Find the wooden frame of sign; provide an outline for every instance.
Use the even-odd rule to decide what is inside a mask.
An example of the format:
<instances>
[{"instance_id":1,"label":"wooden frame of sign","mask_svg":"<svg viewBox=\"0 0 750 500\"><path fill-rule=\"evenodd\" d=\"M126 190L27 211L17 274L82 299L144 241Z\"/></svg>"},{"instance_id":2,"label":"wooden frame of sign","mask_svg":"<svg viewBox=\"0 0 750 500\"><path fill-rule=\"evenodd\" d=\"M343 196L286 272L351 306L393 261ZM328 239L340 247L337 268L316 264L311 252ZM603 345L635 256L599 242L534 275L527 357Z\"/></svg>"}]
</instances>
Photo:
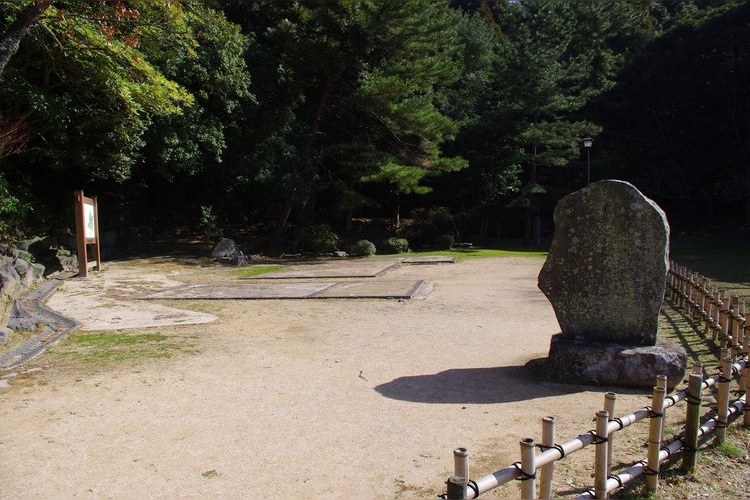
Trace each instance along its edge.
<instances>
[{"instance_id":1,"label":"wooden frame of sign","mask_svg":"<svg viewBox=\"0 0 750 500\"><path fill-rule=\"evenodd\" d=\"M84 196L83 190L78 190L74 192L75 206L77 250L79 266L79 277L87 277L89 267L93 267L97 271L101 271L101 264L97 198L95 196L89 197ZM94 260L89 263L87 253L87 245L94 245Z\"/></svg>"}]
</instances>

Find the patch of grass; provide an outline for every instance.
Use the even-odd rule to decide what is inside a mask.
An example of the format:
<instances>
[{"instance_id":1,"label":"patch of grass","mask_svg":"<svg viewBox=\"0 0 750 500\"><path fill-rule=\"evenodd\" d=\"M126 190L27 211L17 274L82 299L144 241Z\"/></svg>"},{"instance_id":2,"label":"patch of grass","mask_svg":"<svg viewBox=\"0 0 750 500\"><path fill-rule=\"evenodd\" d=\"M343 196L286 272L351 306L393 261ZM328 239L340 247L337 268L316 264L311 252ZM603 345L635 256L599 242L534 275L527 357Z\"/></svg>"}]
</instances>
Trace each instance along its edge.
<instances>
[{"instance_id":1,"label":"patch of grass","mask_svg":"<svg viewBox=\"0 0 750 500\"><path fill-rule=\"evenodd\" d=\"M98 367L121 363L135 363L149 359L168 358L177 352L190 350L190 344L173 342L171 338L160 333L118 332L103 331L91 333L78 333L71 336L53 349L51 353L71 361L75 361L91 367Z\"/></svg>"},{"instance_id":2,"label":"patch of grass","mask_svg":"<svg viewBox=\"0 0 750 500\"><path fill-rule=\"evenodd\" d=\"M279 270L285 267L284 265L276 264L272 264L270 265L259 265L249 266L241 268L236 271L236 276L239 278L247 278L271 272Z\"/></svg>"},{"instance_id":3,"label":"patch of grass","mask_svg":"<svg viewBox=\"0 0 750 500\"><path fill-rule=\"evenodd\" d=\"M736 444L730 441L724 441L719 447L719 452L725 456L732 459L739 459L744 457L745 455L744 451Z\"/></svg>"},{"instance_id":4,"label":"patch of grass","mask_svg":"<svg viewBox=\"0 0 750 500\"><path fill-rule=\"evenodd\" d=\"M747 264L748 260L747 233L727 231L720 233L712 233L680 234L672 236L670 242L670 256L677 262L716 280L723 282L719 287L723 288L733 288L721 285L732 284L748 293L747 286L750 281L750 268Z\"/></svg>"},{"instance_id":5,"label":"patch of grass","mask_svg":"<svg viewBox=\"0 0 750 500\"><path fill-rule=\"evenodd\" d=\"M451 256L455 257L457 261L472 258L503 257L546 257L549 252L545 251L526 249L511 250L501 249L487 249L471 248L469 249L455 249L443 251L431 251L402 253L397 255L400 257L441 256Z\"/></svg>"}]
</instances>

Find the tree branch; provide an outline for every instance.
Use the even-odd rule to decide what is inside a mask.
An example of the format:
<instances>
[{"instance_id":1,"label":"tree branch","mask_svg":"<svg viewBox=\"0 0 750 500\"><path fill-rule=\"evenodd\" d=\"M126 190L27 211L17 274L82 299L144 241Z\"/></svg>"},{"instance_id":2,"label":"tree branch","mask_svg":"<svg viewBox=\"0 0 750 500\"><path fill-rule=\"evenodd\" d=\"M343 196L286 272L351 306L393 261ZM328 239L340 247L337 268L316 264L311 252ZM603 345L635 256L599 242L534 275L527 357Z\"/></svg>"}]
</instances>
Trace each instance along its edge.
<instances>
[{"instance_id":1,"label":"tree branch","mask_svg":"<svg viewBox=\"0 0 750 500\"><path fill-rule=\"evenodd\" d=\"M37 23L46 10L51 6L51 0L34 0L23 9L19 13L15 20L0 37L0 75L2 74L9 60L18 50L21 40L27 33L32 26Z\"/></svg>"}]
</instances>

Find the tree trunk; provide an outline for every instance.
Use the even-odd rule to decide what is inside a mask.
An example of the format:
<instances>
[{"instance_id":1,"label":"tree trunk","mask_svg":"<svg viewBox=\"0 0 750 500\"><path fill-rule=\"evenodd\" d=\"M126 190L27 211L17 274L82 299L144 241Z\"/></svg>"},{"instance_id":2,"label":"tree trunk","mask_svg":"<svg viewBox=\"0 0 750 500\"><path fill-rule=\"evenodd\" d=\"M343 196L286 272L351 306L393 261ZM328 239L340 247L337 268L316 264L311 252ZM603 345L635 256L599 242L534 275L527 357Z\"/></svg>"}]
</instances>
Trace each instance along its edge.
<instances>
[{"instance_id":1,"label":"tree trunk","mask_svg":"<svg viewBox=\"0 0 750 500\"><path fill-rule=\"evenodd\" d=\"M395 206L394 215L394 227L397 231L400 227L400 197L397 195Z\"/></svg>"},{"instance_id":2,"label":"tree trunk","mask_svg":"<svg viewBox=\"0 0 750 500\"><path fill-rule=\"evenodd\" d=\"M51 6L51 0L35 0L21 10L15 20L0 37L0 75L2 74L6 66L9 61L19 48L20 42L32 26L38 22L43 14Z\"/></svg>"},{"instance_id":3,"label":"tree trunk","mask_svg":"<svg viewBox=\"0 0 750 500\"><path fill-rule=\"evenodd\" d=\"M281 253L283 250L283 236L286 229L293 205L292 201L287 201L280 212L278 220L275 228L268 245L268 251L272 254Z\"/></svg>"},{"instance_id":4,"label":"tree trunk","mask_svg":"<svg viewBox=\"0 0 750 500\"><path fill-rule=\"evenodd\" d=\"M309 134L305 146L305 154L310 156L310 150L316 139L324 109L330 96L333 82L333 78L329 78L326 83L322 91L318 106L312 121ZM269 244L269 250L278 251L282 246L282 240L283 234L287 227L290 215L295 204L296 196L292 196L291 199L287 200L280 214L275 228ZM304 206L307 202L306 198L302 204Z\"/></svg>"}]
</instances>

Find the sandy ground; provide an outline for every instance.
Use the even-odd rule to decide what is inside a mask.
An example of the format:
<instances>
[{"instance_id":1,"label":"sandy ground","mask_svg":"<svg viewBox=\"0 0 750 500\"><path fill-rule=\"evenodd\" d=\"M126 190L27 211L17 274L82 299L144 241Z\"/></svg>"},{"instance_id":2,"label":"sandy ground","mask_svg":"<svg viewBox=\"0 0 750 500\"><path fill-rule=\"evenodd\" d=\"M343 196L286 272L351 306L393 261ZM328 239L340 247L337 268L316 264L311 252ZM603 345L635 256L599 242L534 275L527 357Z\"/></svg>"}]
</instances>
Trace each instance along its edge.
<instances>
[{"instance_id":1,"label":"sandy ground","mask_svg":"<svg viewBox=\"0 0 750 500\"><path fill-rule=\"evenodd\" d=\"M602 404L604 389L542 381L533 361L546 356L550 337L559 330L552 308L535 286L542 258L471 259L450 265L401 267L388 272L390 278L427 280L433 291L422 300L275 300L149 301L145 305L195 311L216 321L154 328L190 342L191 352L169 358L112 366L84 373L59 367L48 352L0 387L0 486L3 498L339 498L356 499L435 498L453 469L452 449L462 445L471 452L471 477L482 476L518 460L519 439L539 436L542 416L557 416L559 443L593 428L592 417ZM231 270L136 262L109 263L98 277L66 283L49 302L54 308L93 287L124 308L115 314L103 307L101 317L141 320L134 297L178 284L227 280ZM618 408L632 410L649 403L644 394L621 394ZM559 493L574 491L578 484L561 476L555 485ZM80 310L74 316L90 329L103 327ZM482 497L507 498L507 490Z\"/></svg>"}]
</instances>

